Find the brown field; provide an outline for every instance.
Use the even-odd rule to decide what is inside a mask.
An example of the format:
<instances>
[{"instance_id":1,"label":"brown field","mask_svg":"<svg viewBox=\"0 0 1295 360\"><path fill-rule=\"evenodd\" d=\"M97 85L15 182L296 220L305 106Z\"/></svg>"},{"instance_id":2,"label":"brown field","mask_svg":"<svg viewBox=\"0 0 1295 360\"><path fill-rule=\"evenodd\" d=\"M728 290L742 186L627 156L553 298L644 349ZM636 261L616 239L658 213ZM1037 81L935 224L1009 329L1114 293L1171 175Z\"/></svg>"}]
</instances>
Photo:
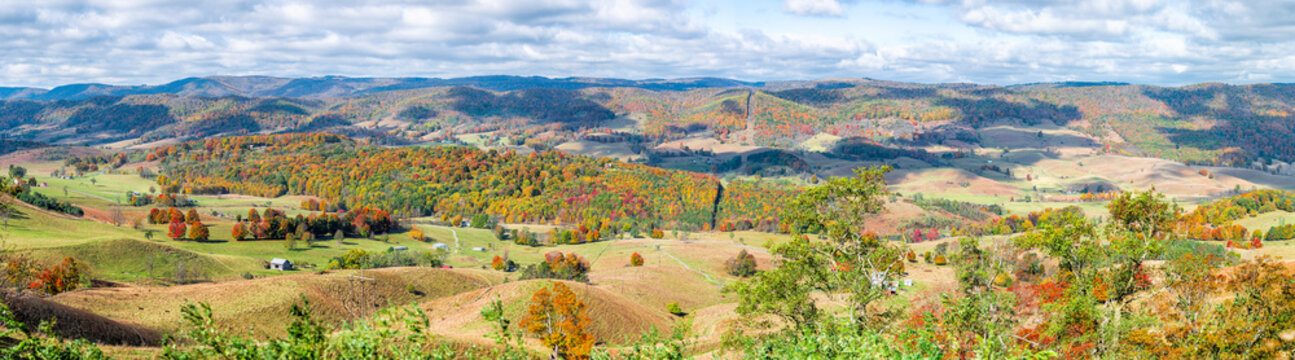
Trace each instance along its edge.
<instances>
[{"instance_id":1,"label":"brown field","mask_svg":"<svg viewBox=\"0 0 1295 360\"><path fill-rule=\"evenodd\" d=\"M181 305L191 302L204 302L211 305L216 326L234 333L261 336L284 336L289 319L288 309L303 298L309 300L315 316L333 322L351 319L361 310L343 304L350 300L354 300L364 287L359 285L352 286L351 275L359 275L359 271L336 271L321 275L308 273L244 280L174 286L135 286L87 289L60 294L49 299L55 302L114 318L129 319L141 325L166 333L171 333L181 329ZM376 279L376 284L370 287L369 307L408 304L481 288L500 282L499 274L479 270L414 268L390 268L365 271L363 276ZM412 286L419 294L409 292L406 286Z\"/></svg>"}]
</instances>

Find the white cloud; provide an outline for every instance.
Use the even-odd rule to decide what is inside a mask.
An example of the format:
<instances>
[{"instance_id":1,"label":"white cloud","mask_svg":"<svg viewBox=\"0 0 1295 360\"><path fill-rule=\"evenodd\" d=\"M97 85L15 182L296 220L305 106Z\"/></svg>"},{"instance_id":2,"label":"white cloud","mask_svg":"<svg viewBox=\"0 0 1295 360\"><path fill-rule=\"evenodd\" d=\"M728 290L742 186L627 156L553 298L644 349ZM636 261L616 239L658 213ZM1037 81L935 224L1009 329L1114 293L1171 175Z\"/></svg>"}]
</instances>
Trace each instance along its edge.
<instances>
[{"instance_id":1,"label":"white cloud","mask_svg":"<svg viewBox=\"0 0 1295 360\"><path fill-rule=\"evenodd\" d=\"M789 13L801 15L830 16L837 16L841 15L843 11L840 3L836 0L784 0L784 5L783 10Z\"/></svg>"},{"instance_id":2,"label":"white cloud","mask_svg":"<svg viewBox=\"0 0 1295 360\"><path fill-rule=\"evenodd\" d=\"M493 74L642 78L716 76L755 80L799 79L856 76L922 82L963 81L1005 83L1084 79L1176 84L1204 81L1295 81L1295 5L1260 1L1182 0L922 0L900 3L890 0L786 0L750 14L754 23L793 19L827 24L858 21L859 12L873 12L875 6L907 6L905 24L883 30L905 32L955 20L957 33L906 36L902 42L871 41L869 32L842 33L841 27L782 29L776 26L726 28L706 22L714 10L687 0L447 0L430 2L407 0L242 0L195 2L103 0L49 0L0 6L0 86L51 86L79 82L159 83L190 76L222 74L396 76L448 77ZM836 18L791 18L787 14Z\"/></svg>"}]
</instances>

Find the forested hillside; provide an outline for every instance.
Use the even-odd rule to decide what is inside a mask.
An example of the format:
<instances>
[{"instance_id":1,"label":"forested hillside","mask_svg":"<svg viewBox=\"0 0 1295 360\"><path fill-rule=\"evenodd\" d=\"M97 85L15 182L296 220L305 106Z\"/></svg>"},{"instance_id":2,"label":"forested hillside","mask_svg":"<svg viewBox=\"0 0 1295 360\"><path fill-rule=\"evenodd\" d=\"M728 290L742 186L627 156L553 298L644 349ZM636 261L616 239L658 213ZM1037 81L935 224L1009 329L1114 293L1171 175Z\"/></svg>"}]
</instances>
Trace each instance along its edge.
<instances>
[{"instance_id":1,"label":"forested hillside","mask_svg":"<svg viewBox=\"0 0 1295 360\"><path fill-rule=\"evenodd\" d=\"M289 135L225 137L156 148L147 157L161 162L162 171L157 180L165 192L196 194L233 193L272 197L288 194L316 196L324 200L320 211L363 207L378 208L409 216L440 215L469 217L482 214L495 216L505 222L586 225L595 229L605 225L628 226L644 231L659 227L693 229L710 228L715 221L726 222L753 220L777 223L776 214L761 210L778 206L767 188L761 196L744 195L720 201L720 181L709 175L657 168L550 151L526 154L452 146L385 148L330 134L293 134ZM751 190L738 190L736 194L750 194ZM783 194L793 189L776 189Z\"/></svg>"},{"instance_id":2,"label":"forested hillside","mask_svg":"<svg viewBox=\"0 0 1295 360\"><path fill-rule=\"evenodd\" d=\"M86 86L48 91L50 101L36 95L0 101L0 133L4 138L59 144L117 144L121 146L150 147L159 141L183 141L220 136L322 131L394 145L436 142L546 150L567 142L590 140L605 143L623 143L636 154L648 156L644 150L681 138L703 138L730 145L800 148L820 136L864 140L900 151L938 143L961 147L980 145L982 129L1003 124L1026 127L1063 126L1091 136L1093 141L1063 145L1089 147L1102 152L1163 158L1194 164L1241 166L1295 161L1295 146L1285 140L1295 135L1295 86L1267 84L1239 86L1204 84L1176 88L1117 84L1038 84L1009 87L961 84L911 84L862 79L776 83L746 83L713 79L654 81L485 77L449 80L316 78L312 79L214 78L133 90L85 92L105 87Z\"/></svg>"}]
</instances>

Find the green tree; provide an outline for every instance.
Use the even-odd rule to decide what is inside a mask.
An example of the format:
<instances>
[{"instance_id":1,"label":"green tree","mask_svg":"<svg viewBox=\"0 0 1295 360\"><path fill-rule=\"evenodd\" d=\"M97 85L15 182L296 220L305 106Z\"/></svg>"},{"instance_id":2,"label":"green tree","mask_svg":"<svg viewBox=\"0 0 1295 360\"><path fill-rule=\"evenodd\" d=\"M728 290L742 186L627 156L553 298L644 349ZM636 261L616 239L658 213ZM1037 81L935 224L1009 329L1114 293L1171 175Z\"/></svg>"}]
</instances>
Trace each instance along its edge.
<instances>
[{"instance_id":1,"label":"green tree","mask_svg":"<svg viewBox=\"0 0 1295 360\"><path fill-rule=\"evenodd\" d=\"M736 312L745 316L764 314L776 315L798 327L814 323L822 314L810 299L810 294L816 291L843 296L850 309L849 323L856 327L873 324L874 316L883 314L870 312L870 306L886 294L885 283L894 280L902 271L902 255L906 250L883 242L875 235L865 232L864 222L871 216L884 210L886 192L884 176L890 167L857 168L853 177L833 178L798 195L788 207L788 217L795 235L792 240L773 247L772 252L779 260L776 269L759 273L749 281L735 283L728 289L740 295L740 302ZM810 241L805 232L820 233L828 241Z\"/></svg>"}]
</instances>

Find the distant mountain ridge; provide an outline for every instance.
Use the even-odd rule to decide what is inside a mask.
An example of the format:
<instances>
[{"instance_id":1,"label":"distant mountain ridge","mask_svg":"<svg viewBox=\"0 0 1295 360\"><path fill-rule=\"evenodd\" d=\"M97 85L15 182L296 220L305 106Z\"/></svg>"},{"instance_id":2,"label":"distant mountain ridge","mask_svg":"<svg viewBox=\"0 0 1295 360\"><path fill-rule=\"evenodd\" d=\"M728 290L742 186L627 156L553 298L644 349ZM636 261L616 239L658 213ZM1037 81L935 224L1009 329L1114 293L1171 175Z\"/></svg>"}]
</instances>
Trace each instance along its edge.
<instances>
[{"instance_id":1,"label":"distant mountain ridge","mask_svg":"<svg viewBox=\"0 0 1295 360\"><path fill-rule=\"evenodd\" d=\"M458 86L469 86L495 91L508 91L539 88L573 90L595 87L623 87L662 91L683 91L701 88L754 87L764 86L765 82L749 82L719 78L646 79L642 80L579 77L555 78L527 76L492 75L444 79L415 77L401 78L328 76L305 78L291 78L264 76L216 76L187 78L160 85L113 85L93 83L63 85L50 89L22 87L0 87L0 100L79 100L99 96L117 96L163 94L174 94L187 97L217 97L232 96L255 97L322 98L357 96L385 91Z\"/></svg>"}]
</instances>

